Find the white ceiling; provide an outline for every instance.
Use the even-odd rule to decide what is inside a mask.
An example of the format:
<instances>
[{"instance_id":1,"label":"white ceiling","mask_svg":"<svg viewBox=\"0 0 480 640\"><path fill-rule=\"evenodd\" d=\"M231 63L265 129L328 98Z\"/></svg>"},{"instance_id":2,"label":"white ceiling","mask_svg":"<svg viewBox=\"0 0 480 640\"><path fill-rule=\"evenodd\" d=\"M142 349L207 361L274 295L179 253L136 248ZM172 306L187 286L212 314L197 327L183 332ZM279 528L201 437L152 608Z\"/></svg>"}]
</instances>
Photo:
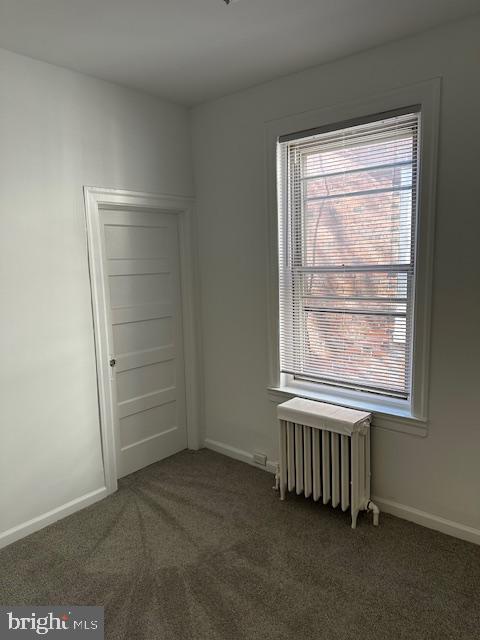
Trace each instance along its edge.
<instances>
[{"instance_id":1,"label":"white ceiling","mask_svg":"<svg viewBox=\"0 0 480 640\"><path fill-rule=\"evenodd\" d=\"M237 0L227 7L222 0L0 0L0 47L112 81L145 90L183 104L195 104L302 69L390 41L480 11L480 0Z\"/></svg>"}]
</instances>

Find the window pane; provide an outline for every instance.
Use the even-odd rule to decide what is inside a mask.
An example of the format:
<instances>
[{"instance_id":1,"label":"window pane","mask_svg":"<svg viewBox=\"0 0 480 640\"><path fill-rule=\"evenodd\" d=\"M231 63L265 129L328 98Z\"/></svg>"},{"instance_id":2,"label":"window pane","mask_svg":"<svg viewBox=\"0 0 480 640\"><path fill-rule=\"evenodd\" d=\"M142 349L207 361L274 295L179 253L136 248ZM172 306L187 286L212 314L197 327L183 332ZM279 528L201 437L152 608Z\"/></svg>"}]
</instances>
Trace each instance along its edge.
<instances>
[{"instance_id":1,"label":"window pane","mask_svg":"<svg viewBox=\"0 0 480 640\"><path fill-rule=\"evenodd\" d=\"M306 330L303 375L340 382L356 383L359 387L378 387L400 392L405 388L405 350L402 343L393 339L397 329L394 318L388 316L339 314L331 313L318 313L306 312L305 317L305 326Z\"/></svg>"}]
</instances>

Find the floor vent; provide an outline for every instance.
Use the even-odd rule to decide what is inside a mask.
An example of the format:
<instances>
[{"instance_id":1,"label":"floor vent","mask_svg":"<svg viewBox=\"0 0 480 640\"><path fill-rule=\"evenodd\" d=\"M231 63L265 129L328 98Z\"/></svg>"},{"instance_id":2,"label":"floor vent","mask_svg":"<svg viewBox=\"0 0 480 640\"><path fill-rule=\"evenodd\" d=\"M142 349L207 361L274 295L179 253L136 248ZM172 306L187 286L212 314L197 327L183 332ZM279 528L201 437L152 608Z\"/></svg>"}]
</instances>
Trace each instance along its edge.
<instances>
[{"instance_id":1,"label":"floor vent","mask_svg":"<svg viewBox=\"0 0 480 640\"><path fill-rule=\"evenodd\" d=\"M282 501L286 498L287 490L317 501L322 500L324 504L331 503L334 508L340 506L344 512L350 507L352 520L352 528L356 528L357 517L360 510L373 511L373 524L378 526L379 516L379 509L370 499L370 432L371 414L337 406L299 398L294 398L278 406L280 457L276 483Z\"/></svg>"}]
</instances>

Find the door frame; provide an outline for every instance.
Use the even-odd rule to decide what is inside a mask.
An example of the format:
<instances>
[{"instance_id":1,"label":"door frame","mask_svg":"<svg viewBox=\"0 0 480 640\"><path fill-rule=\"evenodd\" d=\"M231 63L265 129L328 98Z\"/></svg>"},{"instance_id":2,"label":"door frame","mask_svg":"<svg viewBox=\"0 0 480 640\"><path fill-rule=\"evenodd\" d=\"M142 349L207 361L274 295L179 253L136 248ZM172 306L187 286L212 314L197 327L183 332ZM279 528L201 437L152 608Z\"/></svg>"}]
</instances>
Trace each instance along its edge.
<instances>
[{"instance_id":1,"label":"door frame","mask_svg":"<svg viewBox=\"0 0 480 640\"><path fill-rule=\"evenodd\" d=\"M85 186L84 193L88 259L93 317L100 425L105 483L109 495L117 490L116 437L116 426L117 420L115 402L112 396L110 359L111 355L108 350L109 323L108 296L105 289L104 246L100 216L100 209L105 208L111 211L125 209L173 214L177 215L179 236L179 249L185 378L187 447L196 451L202 446L200 423L200 390L198 366L199 362L198 290L195 274L198 273L194 237L194 198Z\"/></svg>"}]
</instances>

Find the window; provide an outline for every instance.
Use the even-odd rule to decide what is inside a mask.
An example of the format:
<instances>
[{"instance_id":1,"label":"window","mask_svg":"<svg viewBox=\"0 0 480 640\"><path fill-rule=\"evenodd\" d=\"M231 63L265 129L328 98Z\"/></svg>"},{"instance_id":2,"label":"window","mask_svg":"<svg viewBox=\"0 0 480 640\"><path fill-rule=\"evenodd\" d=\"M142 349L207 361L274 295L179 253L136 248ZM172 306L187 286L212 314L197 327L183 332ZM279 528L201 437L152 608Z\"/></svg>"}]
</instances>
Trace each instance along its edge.
<instances>
[{"instance_id":1,"label":"window","mask_svg":"<svg viewBox=\"0 0 480 640\"><path fill-rule=\"evenodd\" d=\"M277 155L279 198L279 340L281 373L291 381L358 393L410 404L412 393L412 361L414 338L417 217L420 107L409 108L279 138Z\"/></svg>"}]
</instances>

